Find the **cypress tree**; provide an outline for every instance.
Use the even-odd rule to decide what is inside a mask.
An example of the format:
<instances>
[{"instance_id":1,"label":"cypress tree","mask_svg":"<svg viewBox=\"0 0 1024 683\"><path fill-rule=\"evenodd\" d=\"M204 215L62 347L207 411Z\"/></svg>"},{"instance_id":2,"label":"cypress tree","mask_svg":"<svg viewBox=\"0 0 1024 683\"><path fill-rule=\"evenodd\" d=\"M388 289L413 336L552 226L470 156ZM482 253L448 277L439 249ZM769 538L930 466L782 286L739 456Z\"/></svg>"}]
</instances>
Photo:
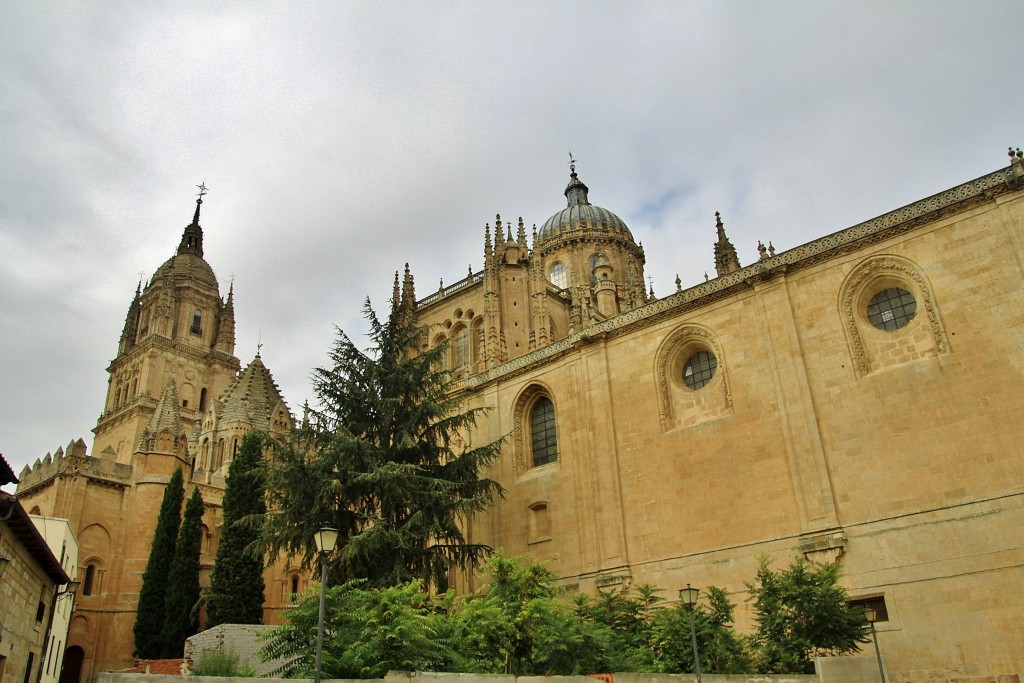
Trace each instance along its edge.
<instances>
[{"instance_id":1,"label":"cypress tree","mask_svg":"<svg viewBox=\"0 0 1024 683\"><path fill-rule=\"evenodd\" d=\"M207 628L223 623L246 624L261 624L263 616L264 586L262 557L253 547L261 532L261 520L266 511L264 492L264 465L262 457L263 437L255 432L250 432L243 439L238 453L230 464L223 502L223 529L212 574L207 603Z\"/></svg>"},{"instance_id":2,"label":"cypress tree","mask_svg":"<svg viewBox=\"0 0 1024 683\"><path fill-rule=\"evenodd\" d=\"M167 570L174 557L181 517L181 509L184 493L180 467L172 475L164 492L151 550L140 591L134 633L136 655L144 659L159 658L161 651L161 634L164 617L164 607L168 578Z\"/></svg>"},{"instance_id":3,"label":"cypress tree","mask_svg":"<svg viewBox=\"0 0 1024 683\"><path fill-rule=\"evenodd\" d=\"M165 602L165 615L162 632L162 658L181 658L186 638L198 631L198 605L200 594L199 582L202 524L204 503L197 487L187 503L170 571Z\"/></svg>"}]
</instances>

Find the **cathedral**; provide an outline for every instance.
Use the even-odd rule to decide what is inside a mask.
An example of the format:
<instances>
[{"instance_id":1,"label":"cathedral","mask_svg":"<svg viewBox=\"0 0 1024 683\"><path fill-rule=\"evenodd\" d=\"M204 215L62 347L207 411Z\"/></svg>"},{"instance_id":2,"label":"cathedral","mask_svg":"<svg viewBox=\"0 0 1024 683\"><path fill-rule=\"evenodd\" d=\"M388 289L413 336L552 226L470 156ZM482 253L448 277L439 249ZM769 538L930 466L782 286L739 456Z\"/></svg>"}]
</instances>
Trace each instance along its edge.
<instances>
[{"instance_id":1,"label":"cathedral","mask_svg":"<svg viewBox=\"0 0 1024 683\"><path fill-rule=\"evenodd\" d=\"M645 252L621 218L590 201L590 190L572 167L563 205L538 227L496 218L483 232L484 269L418 300L408 267L394 295L414 304L430 345L444 345L464 405L487 409L470 439L485 443L504 438L503 454L488 474L505 488L506 496L466 524L469 538L513 554L530 554L548 562L568 590L588 592L654 584L671 600L684 585L724 587L732 594L741 631L753 623L745 590L763 556L782 566L799 557L840 565L852 601L872 608L890 681L944 680L1024 674L1024 448L1024 158L1011 150L1009 166L784 252L761 248L757 262L741 264L719 215L711 229L716 277L657 299L644 288ZM203 566L207 580L218 540L224 475L243 435L252 428L283 436L294 420L259 354L243 369L234 354L233 288L224 296L202 253L201 196L176 252L131 299L90 455L81 439L21 472L18 495L27 509L69 519L79 538L81 589L68 640L68 683L131 664L134 611L163 488L178 466L205 500ZM285 561L267 569L266 620L270 624L307 579ZM455 575L451 584L464 592L480 587L481 576Z\"/></svg>"}]
</instances>

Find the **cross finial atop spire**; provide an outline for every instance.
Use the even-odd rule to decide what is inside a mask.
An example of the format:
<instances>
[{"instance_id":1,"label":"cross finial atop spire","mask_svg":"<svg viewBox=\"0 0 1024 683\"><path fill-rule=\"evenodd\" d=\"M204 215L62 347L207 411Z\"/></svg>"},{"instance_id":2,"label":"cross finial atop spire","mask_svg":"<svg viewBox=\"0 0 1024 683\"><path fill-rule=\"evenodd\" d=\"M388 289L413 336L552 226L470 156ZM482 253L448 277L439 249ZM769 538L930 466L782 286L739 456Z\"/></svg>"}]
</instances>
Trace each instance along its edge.
<instances>
[{"instance_id":1,"label":"cross finial atop spire","mask_svg":"<svg viewBox=\"0 0 1024 683\"><path fill-rule=\"evenodd\" d=\"M197 197L197 203L192 224L198 226L199 222L201 204L203 203L202 198L204 195L208 193L208 189L205 185L205 180L201 184L196 186L199 190Z\"/></svg>"}]
</instances>

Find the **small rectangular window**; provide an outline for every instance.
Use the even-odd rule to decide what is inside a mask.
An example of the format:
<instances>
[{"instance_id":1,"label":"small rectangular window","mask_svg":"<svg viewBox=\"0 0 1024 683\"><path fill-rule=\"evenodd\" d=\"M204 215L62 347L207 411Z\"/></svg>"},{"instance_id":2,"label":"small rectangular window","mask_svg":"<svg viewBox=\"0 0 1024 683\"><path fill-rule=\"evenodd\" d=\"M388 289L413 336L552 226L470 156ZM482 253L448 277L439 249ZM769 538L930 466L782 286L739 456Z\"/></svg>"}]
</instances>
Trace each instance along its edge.
<instances>
[{"instance_id":1,"label":"small rectangular window","mask_svg":"<svg viewBox=\"0 0 1024 683\"><path fill-rule=\"evenodd\" d=\"M884 595L876 595L860 598L852 599L847 603L851 607L859 607L865 610L874 610L874 617L873 621L877 623L886 622L889 620L888 613L884 597Z\"/></svg>"}]
</instances>

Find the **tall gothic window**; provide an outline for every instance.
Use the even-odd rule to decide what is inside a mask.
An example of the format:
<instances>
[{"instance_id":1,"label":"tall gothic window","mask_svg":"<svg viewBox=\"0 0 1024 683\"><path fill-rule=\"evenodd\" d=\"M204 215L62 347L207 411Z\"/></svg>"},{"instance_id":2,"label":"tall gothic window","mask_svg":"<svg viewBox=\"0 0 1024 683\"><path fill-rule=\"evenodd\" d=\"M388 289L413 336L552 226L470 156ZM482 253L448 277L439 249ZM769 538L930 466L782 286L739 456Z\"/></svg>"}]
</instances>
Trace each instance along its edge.
<instances>
[{"instance_id":1,"label":"tall gothic window","mask_svg":"<svg viewBox=\"0 0 1024 683\"><path fill-rule=\"evenodd\" d=\"M541 396L531 409L530 420L533 466L538 466L557 461L557 442L554 407L550 399L545 396Z\"/></svg>"},{"instance_id":2,"label":"tall gothic window","mask_svg":"<svg viewBox=\"0 0 1024 683\"><path fill-rule=\"evenodd\" d=\"M191 333L196 335L200 335L202 331L201 326L202 315L202 311L198 308L194 310L194 311L191 329Z\"/></svg>"},{"instance_id":3,"label":"tall gothic window","mask_svg":"<svg viewBox=\"0 0 1024 683\"><path fill-rule=\"evenodd\" d=\"M567 274L565 266L562 262L556 262L551 267L549 274L549 279L552 284L561 289L565 289L567 286Z\"/></svg>"},{"instance_id":4,"label":"tall gothic window","mask_svg":"<svg viewBox=\"0 0 1024 683\"><path fill-rule=\"evenodd\" d=\"M82 596L88 596L92 595L94 588L95 573L96 567L94 563L89 563L86 567L84 575L84 579L82 582Z\"/></svg>"},{"instance_id":5,"label":"tall gothic window","mask_svg":"<svg viewBox=\"0 0 1024 683\"><path fill-rule=\"evenodd\" d=\"M470 360L470 336L468 328L462 328L455 334L455 368L461 371L468 368Z\"/></svg>"}]
</instances>

